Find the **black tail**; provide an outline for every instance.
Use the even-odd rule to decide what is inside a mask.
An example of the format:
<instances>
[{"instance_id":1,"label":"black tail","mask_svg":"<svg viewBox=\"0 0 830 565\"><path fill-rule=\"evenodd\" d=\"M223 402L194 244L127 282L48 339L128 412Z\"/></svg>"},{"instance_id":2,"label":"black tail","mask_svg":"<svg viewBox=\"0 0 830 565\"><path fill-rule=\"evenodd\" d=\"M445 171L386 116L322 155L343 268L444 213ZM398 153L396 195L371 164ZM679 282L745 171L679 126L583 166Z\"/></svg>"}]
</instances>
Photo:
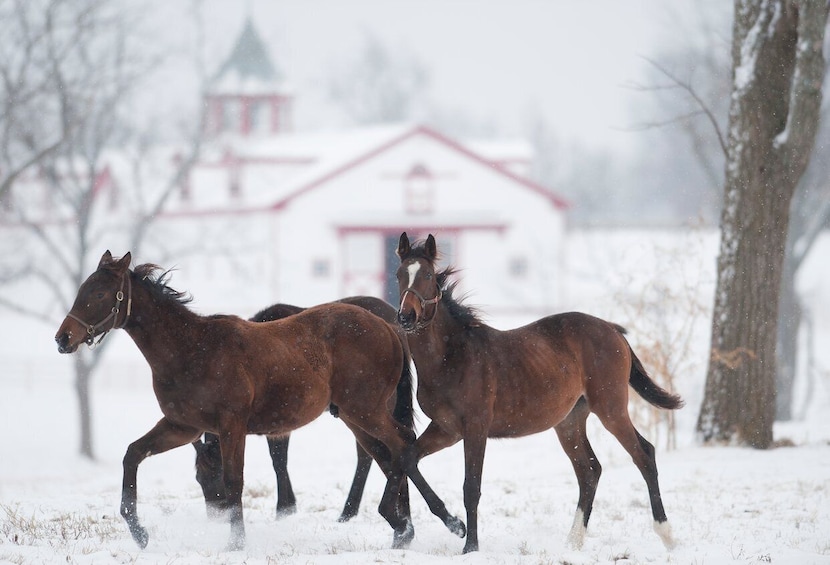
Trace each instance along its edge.
<instances>
[{"instance_id":1,"label":"black tail","mask_svg":"<svg viewBox=\"0 0 830 565\"><path fill-rule=\"evenodd\" d=\"M631 354L632 363L629 382L633 389L645 400L655 406L666 409L677 409L683 406L684 402L680 396L669 392L662 388L650 378L642 363L629 346Z\"/></svg>"},{"instance_id":2,"label":"black tail","mask_svg":"<svg viewBox=\"0 0 830 565\"><path fill-rule=\"evenodd\" d=\"M404 364L402 369L401 376L396 388L396 399L393 414L394 419L408 428L414 431L414 426L413 381L411 367L411 358L409 354L404 355Z\"/></svg>"}]
</instances>

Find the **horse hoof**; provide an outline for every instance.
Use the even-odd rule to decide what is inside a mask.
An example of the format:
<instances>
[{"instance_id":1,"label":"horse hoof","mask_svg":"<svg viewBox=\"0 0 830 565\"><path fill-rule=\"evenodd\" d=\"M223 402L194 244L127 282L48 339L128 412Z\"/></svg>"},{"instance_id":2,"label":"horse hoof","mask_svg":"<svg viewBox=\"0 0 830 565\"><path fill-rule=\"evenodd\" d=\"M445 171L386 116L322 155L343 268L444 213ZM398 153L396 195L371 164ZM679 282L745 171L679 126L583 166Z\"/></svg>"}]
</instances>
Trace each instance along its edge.
<instances>
[{"instance_id":1,"label":"horse hoof","mask_svg":"<svg viewBox=\"0 0 830 565\"><path fill-rule=\"evenodd\" d=\"M449 516L445 522L446 527L453 533L459 537L464 538L467 532L465 525L458 517L453 516Z\"/></svg>"},{"instance_id":2,"label":"horse hoof","mask_svg":"<svg viewBox=\"0 0 830 565\"><path fill-rule=\"evenodd\" d=\"M211 502L206 504L206 511L208 519L213 521L217 521L226 520L228 513L228 508L226 504L220 503L215 503Z\"/></svg>"},{"instance_id":3,"label":"horse hoof","mask_svg":"<svg viewBox=\"0 0 830 565\"><path fill-rule=\"evenodd\" d=\"M414 528L411 521L407 519L404 527L402 531L395 531L393 538L393 549L407 549L410 545L414 537Z\"/></svg>"},{"instance_id":4,"label":"horse hoof","mask_svg":"<svg viewBox=\"0 0 830 565\"><path fill-rule=\"evenodd\" d=\"M281 508L279 507L276 508L276 518L279 519L296 514L297 510L296 505L292 505L290 506L286 506Z\"/></svg>"},{"instance_id":5,"label":"horse hoof","mask_svg":"<svg viewBox=\"0 0 830 565\"><path fill-rule=\"evenodd\" d=\"M654 531L658 534L667 550L673 550L676 546L676 542L673 536L671 528L668 522L669 521L659 522L654 521Z\"/></svg>"},{"instance_id":6,"label":"horse hoof","mask_svg":"<svg viewBox=\"0 0 830 565\"><path fill-rule=\"evenodd\" d=\"M244 539L231 539L228 543L224 551L230 552L239 551L244 549L245 543Z\"/></svg>"},{"instance_id":7,"label":"horse hoof","mask_svg":"<svg viewBox=\"0 0 830 565\"><path fill-rule=\"evenodd\" d=\"M136 542L140 549L145 549L147 545L149 540L149 536L146 529L140 525L130 526L130 531L133 538L135 542Z\"/></svg>"},{"instance_id":8,"label":"horse hoof","mask_svg":"<svg viewBox=\"0 0 830 565\"><path fill-rule=\"evenodd\" d=\"M477 541L473 542L468 538L467 542L463 549L463 554L467 554L472 552L476 552L480 549Z\"/></svg>"},{"instance_id":9,"label":"horse hoof","mask_svg":"<svg viewBox=\"0 0 830 565\"><path fill-rule=\"evenodd\" d=\"M337 522L342 523L348 522L350 520L357 515L353 512L348 512L344 511L337 519Z\"/></svg>"}]
</instances>

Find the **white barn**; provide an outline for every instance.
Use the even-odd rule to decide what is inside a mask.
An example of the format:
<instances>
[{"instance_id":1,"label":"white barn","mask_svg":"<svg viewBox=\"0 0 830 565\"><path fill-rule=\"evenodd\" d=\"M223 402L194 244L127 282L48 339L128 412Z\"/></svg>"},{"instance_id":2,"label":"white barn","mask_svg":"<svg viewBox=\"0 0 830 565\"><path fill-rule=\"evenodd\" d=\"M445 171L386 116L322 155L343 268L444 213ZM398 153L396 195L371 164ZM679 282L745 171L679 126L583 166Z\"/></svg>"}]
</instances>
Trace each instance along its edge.
<instances>
[{"instance_id":1,"label":"white barn","mask_svg":"<svg viewBox=\"0 0 830 565\"><path fill-rule=\"evenodd\" d=\"M208 130L213 135L201 159L159 218L163 229L196 235L205 245L202 251L178 259L177 285L205 285L193 291L202 306L245 314L276 301L309 305L350 295L369 294L397 302L395 246L402 230L415 238L435 233L445 261L463 269L461 290L471 290L471 300L498 316L536 317L554 311L560 297L558 275L567 204L559 196L525 177L532 155L527 142L468 142L453 140L434 129L416 124L394 124L334 132L300 133L290 131L293 96L282 88L282 82L252 24L248 21L233 51L218 74L206 100ZM245 277L246 292L240 292L239 277Z\"/></svg>"}]
</instances>

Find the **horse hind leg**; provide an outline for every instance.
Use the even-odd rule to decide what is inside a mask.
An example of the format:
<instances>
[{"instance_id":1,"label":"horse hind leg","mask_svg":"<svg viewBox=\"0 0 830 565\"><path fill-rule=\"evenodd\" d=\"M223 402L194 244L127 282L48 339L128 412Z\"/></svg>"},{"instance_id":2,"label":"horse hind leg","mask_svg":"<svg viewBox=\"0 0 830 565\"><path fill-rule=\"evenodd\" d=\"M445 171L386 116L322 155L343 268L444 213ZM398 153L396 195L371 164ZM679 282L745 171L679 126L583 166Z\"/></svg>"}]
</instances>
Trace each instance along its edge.
<instances>
[{"instance_id":1,"label":"horse hind leg","mask_svg":"<svg viewBox=\"0 0 830 565\"><path fill-rule=\"evenodd\" d=\"M204 433L204 441L198 439L192 443L196 453L195 467L196 471L196 479L202 489L205 500L208 517L215 518L225 515L227 508L227 498L222 477L222 464L218 436L211 433Z\"/></svg>"},{"instance_id":2,"label":"horse hind leg","mask_svg":"<svg viewBox=\"0 0 830 565\"><path fill-rule=\"evenodd\" d=\"M395 459L389 449L380 441L366 432L346 418L342 418L354 435L359 444L378 464L387 479L387 483L378 508L378 512L389 524L394 529L393 542L393 549L404 549L408 547L414 537L414 527L408 513L409 507L408 500L404 503L399 499L403 496L408 496L408 492L403 489L405 478L401 466L394 463Z\"/></svg>"},{"instance_id":3,"label":"horse hind leg","mask_svg":"<svg viewBox=\"0 0 830 565\"><path fill-rule=\"evenodd\" d=\"M655 451L653 445L640 435L634 427L624 407L616 417L605 414L597 414L603 424L617 439L630 456L642 475L647 485L654 522L654 530L661 539L667 549L674 549L675 541L664 508L659 487Z\"/></svg>"},{"instance_id":4,"label":"horse hind leg","mask_svg":"<svg viewBox=\"0 0 830 565\"><path fill-rule=\"evenodd\" d=\"M357 515L373 459L371 455L362 448L359 442L356 442L357 462L355 473L345 504L340 516L337 520L339 522L345 522Z\"/></svg>"},{"instance_id":5,"label":"horse hind leg","mask_svg":"<svg viewBox=\"0 0 830 565\"><path fill-rule=\"evenodd\" d=\"M659 488L655 451L654 446L638 433L635 428L636 434L642 448L648 455L650 472L652 473L652 485L647 482L654 520L653 529L661 539L667 549L673 549L676 545L672 530L665 513Z\"/></svg>"},{"instance_id":6,"label":"horse hind leg","mask_svg":"<svg viewBox=\"0 0 830 565\"><path fill-rule=\"evenodd\" d=\"M296 499L287 469L288 450L290 435L280 436L282 437L271 436L267 436L267 442L277 484L277 493L276 516L278 518L284 517L296 513Z\"/></svg>"},{"instance_id":7,"label":"horse hind leg","mask_svg":"<svg viewBox=\"0 0 830 565\"><path fill-rule=\"evenodd\" d=\"M432 513L438 517L451 532L461 537L466 536L466 528L461 520L449 513L444 503L426 481L418 468L418 453L416 448L414 431L394 420L389 414L379 411L375 413L364 413L362 418L352 419L348 417L343 418L353 431L363 447L369 451L382 468L385 464L396 473L401 472L401 482L408 476L424 499ZM398 490L399 503L395 506L406 513L406 517L409 522L408 508L409 508L407 492L401 486ZM381 458L377 457L373 445L380 445ZM390 473L384 468L388 478Z\"/></svg>"},{"instance_id":8,"label":"horse hind leg","mask_svg":"<svg viewBox=\"0 0 830 565\"><path fill-rule=\"evenodd\" d=\"M572 527L567 538L569 546L579 550L583 544L602 468L588 440L587 434L586 421L590 411L584 397L579 399L577 403L566 418L554 428L564 451L568 456L573 466L579 486L579 498Z\"/></svg>"}]
</instances>

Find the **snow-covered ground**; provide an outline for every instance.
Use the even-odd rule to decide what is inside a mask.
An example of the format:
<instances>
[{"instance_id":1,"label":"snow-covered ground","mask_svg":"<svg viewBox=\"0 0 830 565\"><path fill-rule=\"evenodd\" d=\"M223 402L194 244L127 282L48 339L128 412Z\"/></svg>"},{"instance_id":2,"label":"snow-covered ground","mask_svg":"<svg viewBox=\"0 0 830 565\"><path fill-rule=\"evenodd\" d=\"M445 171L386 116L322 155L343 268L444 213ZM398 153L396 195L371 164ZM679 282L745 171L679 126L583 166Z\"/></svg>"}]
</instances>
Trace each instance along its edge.
<instances>
[{"instance_id":1,"label":"snow-covered ground","mask_svg":"<svg viewBox=\"0 0 830 565\"><path fill-rule=\"evenodd\" d=\"M391 530L376 511L383 485L379 470L373 469L360 514L349 523L336 523L350 483L355 460L353 439L342 423L326 414L292 436L289 465L299 505L297 514L278 520L274 517L274 481L264 439L251 436L247 444L245 510L247 545L243 551L225 552L228 524L208 519L193 470L193 450L186 447L145 460L139 471L139 513L151 536L147 549L138 550L119 514L121 461L126 445L147 431L160 416L144 364L124 332L114 333L105 371L95 375L93 398L97 463L77 457L77 411L71 379L71 358L58 355L51 341L55 328L40 324L4 324L1 358L0 409L4 423L0 457L0 563L340 563L461 563L476 564L689 563L830 563L830 385L826 376L818 375L803 420L776 427L776 439L791 439L793 446L763 451L732 447L704 448L694 445L693 429L702 391L708 323L703 315L690 332L696 339L683 375L674 382L688 402L677 418L677 450L658 445L658 464L664 501L679 546L669 552L653 532L645 484L626 454L595 421L590 436L604 469L585 545L579 552L565 546L578 494L572 470L552 431L516 440L491 441L488 445L480 510L480 553L461 556L463 541L449 533L415 493L412 498L416 535L409 550L391 550ZM713 284L715 242L711 235L693 235L674 243L663 234L629 234L604 255L596 251L608 234L575 235L567 262L569 307L611 318L633 329L644 326L631 315L681 317L695 308L669 309L651 297L670 272L697 292L708 308ZM421 470L454 513L462 517L463 455L459 444L422 461ZM826 249L821 247L799 283L817 305L827 305ZM672 282L669 302L681 302L682 286ZM823 320L815 320L819 336L830 335ZM798 404L804 404L804 385L799 385ZM819 367L830 367L827 358L819 358ZM492 320L508 326L513 320Z\"/></svg>"}]
</instances>

